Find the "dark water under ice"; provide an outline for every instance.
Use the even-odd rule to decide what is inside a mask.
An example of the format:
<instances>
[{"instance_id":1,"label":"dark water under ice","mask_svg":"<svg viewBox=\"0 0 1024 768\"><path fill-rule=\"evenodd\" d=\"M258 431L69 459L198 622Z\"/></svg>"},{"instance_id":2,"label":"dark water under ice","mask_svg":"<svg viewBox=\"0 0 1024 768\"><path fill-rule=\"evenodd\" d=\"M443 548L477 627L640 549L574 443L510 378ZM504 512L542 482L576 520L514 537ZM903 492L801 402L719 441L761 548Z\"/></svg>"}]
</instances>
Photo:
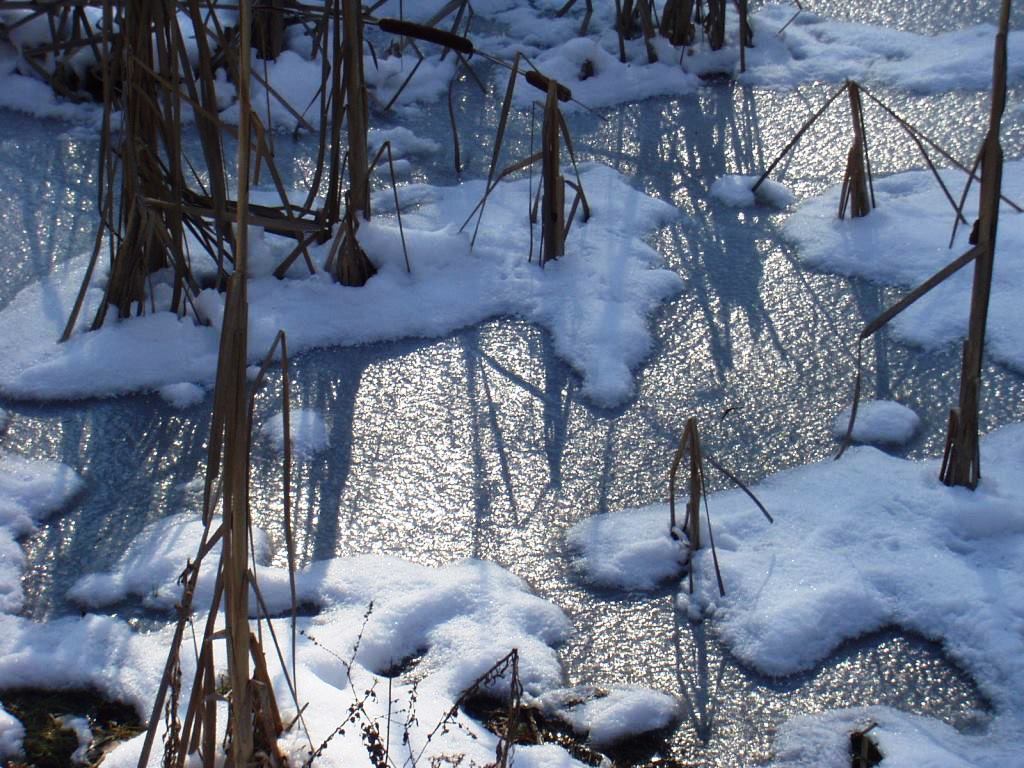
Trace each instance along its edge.
<instances>
[{"instance_id":1,"label":"dark water under ice","mask_svg":"<svg viewBox=\"0 0 1024 768\"><path fill-rule=\"evenodd\" d=\"M843 706L882 703L936 716L962 728L984 727L986 701L936 644L892 630L853 642L810 673L783 680L767 680L736 664L705 627L693 627L674 613L671 593L642 595L591 590L574 578L562 538L568 527L587 516L666 499L667 468L684 420L696 415L713 452L749 481L830 454L830 421L850 396L854 338L863 322L900 294L865 282L805 271L778 234L783 215L727 208L706 194L711 182L723 173L759 171L832 87L811 85L789 93L717 83L692 96L654 100L569 120L581 155L615 166L650 194L672 202L689 215L651 235L651 241L685 280L685 290L655 314L656 349L639 373L638 397L618 409L597 409L579 398L579 379L554 353L547 333L515 319L499 318L437 340L414 340L311 352L294 359L294 405L323 411L332 448L297 467L295 479L302 559L382 551L433 566L468 556L493 559L525 579L574 618L575 632L561 652L570 683L641 683L684 696L694 705L672 740L672 751L684 764L730 766L766 761L775 726L789 715ZM73 508L54 517L26 542L28 615L41 619L74 611L63 595L81 573L111 568L127 540L157 517L198 507L186 484L201 471L210 400L179 412L153 394L59 404L1 403L13 415L0 447L67 462L86 477L88 489ZM93 232L95 137L80 128L2 112L0 143L0 304L71 256L90 249ZM924 426L902 456L933 456L941 449L946 415L958 389L959 351L909 349L882 335L869 351L866 395L900 399L921 414ZM922 98L891 91L884 97L961 159L973 156L987 120L988 95L963 92ZM991 17L995 3L825 2L808 7L842 17L935 32ZM784 176L799 195L814 194L840 179L846 151L845 118L841 111L804 140ZM459 104L466 178L484 177L498 109L465 87ZM1024 378L991 364L986 371L983 430L1024 418ZM279 487L273 455L256 446L253 510L272 535L281 536ZM916 152L890 128L869 116L875 172L890 173L920 166ZM448 143L443 104L401 120L417 133ZM296 180L307 170L312 144L277 138L281 166ZM415 164L415 180L453 183L450 149ZM1024 124L1018 111L1007 118L1003 141L1009 158L1022 156ZM522 119L512 129L511 152L525 154L529 125Z\"/></svg>"}]
</instances>

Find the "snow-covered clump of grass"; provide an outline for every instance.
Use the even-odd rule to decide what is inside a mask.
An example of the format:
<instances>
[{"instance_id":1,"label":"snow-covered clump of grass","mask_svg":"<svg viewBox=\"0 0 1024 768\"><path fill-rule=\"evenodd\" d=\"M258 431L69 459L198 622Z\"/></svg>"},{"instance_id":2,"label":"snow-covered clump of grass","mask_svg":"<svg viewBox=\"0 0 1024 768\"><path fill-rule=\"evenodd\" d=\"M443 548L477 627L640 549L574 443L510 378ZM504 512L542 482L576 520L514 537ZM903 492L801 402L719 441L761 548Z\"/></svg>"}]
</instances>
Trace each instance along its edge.
<instances>
[{"instance_id":1,"label":"snow-covered clump of grass","mask_svg":"<svg viewBox=\"0 0 1024 768\"><path fill-rule=\"evenodd\" d=\"M759 202L777 208L784 208L793 203L796 199L792 192L782 184L767 179L763 181L756 191L752 190L759 176L727 175L718 179L713 183L710 191L713 196L731 207L750 207Z\"/></svg>"}]
</instances>

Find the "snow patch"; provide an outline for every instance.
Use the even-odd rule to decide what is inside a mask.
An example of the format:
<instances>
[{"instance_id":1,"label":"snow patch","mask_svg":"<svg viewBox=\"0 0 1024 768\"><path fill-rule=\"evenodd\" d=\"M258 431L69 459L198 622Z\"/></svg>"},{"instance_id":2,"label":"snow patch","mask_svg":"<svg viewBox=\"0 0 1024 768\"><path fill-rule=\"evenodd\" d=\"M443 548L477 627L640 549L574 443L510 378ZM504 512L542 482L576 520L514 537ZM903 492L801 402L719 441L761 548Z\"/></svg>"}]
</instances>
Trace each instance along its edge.
<instances>
[{"instance_id":1,"label":"snow patch","mask_svg":"<svg viewBox=\"0 0 1024 768\"><path fill-rule=\"evenodd\" d=\"M16 539L35 531L35 523L65 506L84 486L83 480L69 467L56 461L29 459L0 451L0 611L11 612L20 610L23 603L21 577L25 562L24 554Z\"/></svg>"},{"instance_id":2,"label":"snow patch","mask_svg":"<svg viewBox=\"0 0 1024 768\"><path fill-rule=\"evenodd\" d=\"M159 388L158 393L164 400L176 408L183 409L197 404L206 398L206 390L195 384L187 382L174 383Z\"/></svg>"},{"instance_id":3,"label":"snow patch","mask_svg":"<svg viewBox=\"0 0 1024 768\"><path fill-rule=\"evenodd\" d=\"M858 404L857 417L851 437L854 442L859 443L890 445L902 445L908 442L915 434L920 424L920 418L912 409L895 401L867 400ZM851 407L847 407L833 420L832 433L837 439L844 437L848 429Z\"/></svg>"},{"instance_id":4,"label":"snow patch","mask_svg":"<svg viewBox=\"0 0 1024 768\"><path fill-rule=\"evenodd\" d=\"M600 690L590 686L550 691L537 698L536 703L546 715L557 717L570 725L574 731L588 737L589 742L598 748L605 748L632 736L667 727L679 717L680 704L673 696L651 689L633 686L618 687L607 690Z\"/></svg>"},{"instance_id":5,"label":"snow patch","mask_svg":"<svg viewBox=\"0 0 1024 768\"><path fill-rule=\"evenodd\" d=\"M713 183L710 191L713 196L731 207L750 207L759 202L777 208L784 208L796 201L795 195L786 187L780 183L765 179L755 192L753 188L760 176L726 175L718 179Z\"/></svg>"},{"instance_id":6,"label":"snow patch","mask_svg":"<svg viewBox=\"0 0 1024 768\"><path fill-rule=\"evenodd\" d=\"M327 448L329 444L328 430L323 417L318 411L307 409L294 409L289 412L289 430L292 451L299 456L310 456L320 452ZM271 444L279 451L284 451L284 413L280 412L271 416L261 428L261 434L270 440Z\"/></svg>"},{"instance_id":7,"label":"snow patch","mask_svg":"<svg viewBox=\"0 0 1024 768\"><path fill-rule=\"evenodd\" d=\"M795 244L798 258L819 270L864 278L881 284L914 287L972 248L967 240L978 213L978 184L974 184L964 212L969 225L960 227L952 250L948 246L954 218L950 205L930 171L912 171L874 180L877 208L864 218L838 220L839 186L802 203L784 225L783 234ZM994 360L1024 372L1024 306L1019 297L1024 294L1024 260L1015 257L1024 250L1024 217L1004 204L1001 208L986 338L986 351ZM928 293L888 325L895 338L927 348L935 348L965 337L974 269L969 265ZM1003 194L1013 201L1024 199L1024 160L1007 161L1003 177ZM966 174L948 169L939 172L955 197L966 181Z\"/></svg>"},{"instance_id":8,"label":"snow patch","mask_svg":"<svg viewBox=\"0 0 1024 768\"><path fill-rule=\"evenodd\" d=\"M630 187L619 173L602 165L585 167L581 178L593 211L589 222L574 222L563 257L541 269L529 260L528 179L498 185L491 196L474 250L469 247L470 232L458 233L452 223L464 221L483 194L484 180L443 188L414 185L399 192L420 199L418 208L402 216L413 269L407 274L397 225L387 217L388 195L380 195L375 205L382 214L360 228L360 241L379 271L363 288L336 285L323 273L291 279L253 277L249 284L249 346L255 362L270 346L279 329L287 330L290 351L416 337L436 338L495 316L513 315L541 325L552 333L555 351L583 376L582 393L595 403L613 407L634 393L633 372L650 353L652 342L647 319L659 303L680 291L680 277L662 266L662 258L639 238L678 214L677 210ZM112 318L96 332L79 332L62 345L56 342L79 288L86 262L84 256L22 291L0 314L8 331L0 341L0 391L15 397L44 400L109 395L152 389L183 381L211 387L215 375L223 295L208 288L195 301L214 324L201 326L163 306L152 314L120 320ZM89 317L102 295L101 280L89 290L81 317ZM129 371L116 363L128 357L135 362ZM315 253L322 262L329 243Z\"/></svg>"},{"instance_id":9,"label":"snow patch","mask_svg":"<svg viewBox=\"0 0 1024 768\"><path fill-rule=\"evenodd\" d=\"M592 517L573 526L566 535L567 543L576 554L572 563L587 582L600 586L639 590L652 589L681 574L686 562L687 552L683 543L671 537L669 527L670 519L667 505L639 510L631 510Z\"/></svg>"}]
</instances>

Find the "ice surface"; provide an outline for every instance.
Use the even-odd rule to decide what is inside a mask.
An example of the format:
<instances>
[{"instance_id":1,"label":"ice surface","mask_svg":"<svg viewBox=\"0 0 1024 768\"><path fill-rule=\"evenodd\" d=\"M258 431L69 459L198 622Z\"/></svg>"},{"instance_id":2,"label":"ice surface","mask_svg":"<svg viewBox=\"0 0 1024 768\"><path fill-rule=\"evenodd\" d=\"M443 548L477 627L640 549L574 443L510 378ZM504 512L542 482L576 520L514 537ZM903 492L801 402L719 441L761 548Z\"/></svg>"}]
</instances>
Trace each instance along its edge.
<instances>
[{"instance_id":1,"label":"ice surface","mask_svg":"<svg viewBox=\"0 0 1024 768\"><path fill-rule=\"evenodd\" d=\"M871 444L892 445L901 445L907 443L915 434L920 424L920 417L910 408L894 401L866 400L858 404L857 416L851 437L854 442ZM832 427L833 437L844 438L848 428L851 408L847 407L834 419Z\"/></svg>"},{"instance_id":2,"label":"ice surface","mask_svg":"<svg viewBox=\"0 0 1024 768\"><path fill-rule=\"evenodd\" d=\"M864 218L839 220L837 216L839 187L802 203L787 221L783 233L795 244L798 257L819 270L867 278L875 282L915 287L972 247L966 242L978 213L977 200L978 184L974 184L965 210L968 226L961 225L953 249L948 248L954 217L951 206L930 171L912 171L874 180L877 208ZM1024 372L1024 306L1019 298L1024 292L1024 260L1017 257L1024 249L1024 217L1005 205L1001 207L986 339L986 351L994 359ZM888 325L897 338L926 347L936 347L965 337L974 269L968 266L914 304ZM1010 200L1024 200L1024 160L1007 161L1003 175L1003 192ZM968 176L956 170L942 170L941 176L957 198Z\"/></svg>"},{"instance_id":3,"label":"ice surface","mask_svg":"<svg viewBox=\"0 0 1024 768\"><path fill-rule=\"evenodd\" d=\"M552 332L556 352L583 376L582 393L600 405L617 405L634 392L633 372L652 349L648 317L661 302L679 291L682 282L640 238L679 213L672 207L635 190L615 170L595 164L582 170L582 181L593 211L589 222L576 221L566 243L566 255L543 269L528 261L530 234L526 217L531 187L527 179L499 185L490 197L475 249L469 247L469 231L459 234L452 223L464 221L483 194L483 180L446 188L415 186L404 192L419 200L418 209L403 216L412 268L407 274L396 224L380 217L360 228L361 243L380 271L361 289L334 284L324 273L281 281L269 276L250 279L250 350L254 361L266 353L279 328L286 331L291 352L322 346L348 345L413 336L436 337L498 315L514 315L539 324ZM112 319L96 332L81 332L64 344L56 343L79 286L85 262L80 260L24 290L0 314L9 331L0 342L0 389L12 396L33 399L73 398L110 395L156 388L183 381L211 386L215 373L223 295L209 288L196 301L214 325L202 327L167 310L120 321ZM90 289L83 318L102 296L101 280ZM135 362L129 369L116 363L127 356Z\"/></svg>"}]
</instances>

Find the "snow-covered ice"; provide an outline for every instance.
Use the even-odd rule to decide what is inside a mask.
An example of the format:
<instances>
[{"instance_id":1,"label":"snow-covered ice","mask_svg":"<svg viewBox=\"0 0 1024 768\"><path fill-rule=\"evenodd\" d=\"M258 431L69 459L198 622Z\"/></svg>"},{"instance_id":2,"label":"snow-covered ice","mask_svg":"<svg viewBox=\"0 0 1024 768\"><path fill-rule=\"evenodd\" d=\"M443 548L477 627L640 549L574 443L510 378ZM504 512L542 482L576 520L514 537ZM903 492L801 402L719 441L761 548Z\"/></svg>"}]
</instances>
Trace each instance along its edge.
<instances>
[{"instance_id":1,"label":"snow-covered ice","mask_svg":"<svg viewBox=\"0 0 1024 768\"><path fill-rule=\"evenodd\" d=\"M200 403L206 396L206 390L198 385L188 382L179 382L159 387L158 392L163 399L175 407L182 409Z\"/></svg>"},{"instance_id":2,"label":"snow-covered ice","mask_svg":"<svg viewBox=\"0 0 1024 768\"><path fill-rule=\"evenodd\" d=\"M710 550L700 550L694 558L696 593L691 600L735 657L769 675L785 675L815 666L846 640L892 624L941 641L947 653L972 675L996 709L994 724L985 735L965 736L925 720L922 733L944 729L952 734L933 765L955 765L947 753L959 743L974 765L996 766L1017 745L1024 730L1024 529L1024 424L1003 427L982 439L982 481L976 491L946 487L937 479L939 460L913 461L889 456L871 447L854 447L839 461L830 460L773 475L752 489L776 518L770 527L740 490L713 494L708 501L727 595L719 597ZM632 534L640 546L656 542L669 527L666 503L645 509L600 516ZM675 555L666 549L660 563L655 556L621 571L620 584L633 587L643 566L650 582L675 565ZM596 561L583 567L596 570L603 566ZM781 765L811 765L782 759ZM921 765L908 758L898 765ZM661 519L661 531L650 524Z\"/></svg>"},{"instance_id":3,"label":"snow-covered ice","mask_svg":"<svg viewBox=\"0 0 1024 768\"><path fill-rule=\"evenodd\" d=\"M471 559L435 569L384 556L365 556L314 562L297 573L299 602L319 608L316 616L299 618L298 687L302 700L311 702L304 717L314 743L319 744L340 722L340 716L362 691L373 689L380 695L366 704L371 717L384 717L388 709L385 674L407 659L416 658L416 723L409 725L409 741L403 742L403 728L393 729L392 754L425 749L425 755L462 752L481 763L494 753L495 737L471 721L428 744L426 735L451 707L457 696L514 647L520 652L520 676L527 693L536 696L560 684L563 675L554 647L568 637L569 621L559 608L531 593L523 581L494 564ZM0 615L0 688L22 686L89 686L147 712L161 675L170 628L140 634L118 619L91 615L39 624L11 615ZM75 598L94 606L132 591L161 596L168 608L178 597L177 572L199 544L202 527L195 518L180 514L146 527L112 573L87 575L74 589ZM262 565L256 572L270 612L286 616L290 599L286 570ZM366 757L357 727L334 738L318 763L326 766L359 764ZM576 765L561 748L550 747L517 749L517 765ZM138 738L118 748L107 760L112 765L131 765L142 743ZM271 659L272 673L286 717L295 712L276 661ZM391 691L396 707L408 708L412 684L399 678ZM310 747L297 732L284 736L283 745L301 760ZM212 573L201 579L195 603L200 610L212 597ZM633 721L655 719L650 695L637 702ZM621 723L633 708L632 699L622 702L601 722ZM288 637L287 619L276 619L278 637ZM185 653L181 661L187 680L195 662ZM506 680L496 683L495 693L509 686Z\"/></svg>"},{"instance_id":4,"label":"snow-covered ice","mask_svg":"<svg viewBox=\"0 0 1024 768\"><path fill-rule=\"evenodd\" d=\"M380 271L361 289L337 285L324 273L281 281L269 276L250 279L250 349L254 361L266 353L279 329L286 330L290 351L413 337L438 337L495 316L512 315L537 323L552 333L556 353L582 375L582 393L598 405L616 405L634 394L634 371L648 355L652 344L647 316L682 287L679 276L662 267L662 258L640 238L679 214L677 210L632 188L621 175L606 166L591 165L581 172L592 210L590 221L574 223L566 244L566 255L542 269L529 261L528 179L499 184L490 197L475 249L469 249L470 232L458 233L453 222L463 222L483 194L485 181L470 181L455 187L405 187L402 192L419 203L403 216L412 270L407 274L396 223L379 217L359 228L361 244ZM96 332L80 332L63 345L57 342L79 286L87 260L82 257L22 291L0 314L8 331L0 341L0 390L11 396L32 399L56 399L111 395L156 388L184 381L210 386L214 379L224 296L208 288L196 300L213 325L201 326L168 310L120 321L112 319ZM102 299L102 280L93 281L82 318ZM135 362L130 369L115 363L128 356ZM153 291L166 300L170 295L159 283ZM384 209L388 197L382 194L377 206Z\"/></svg>"},{"instance_id":5,"label":"snow-covered ice","mask_svg":"<svg viewBox=\"0 0 1024 768\"><path fill-rule=\"evenodd\" d=\"M948 247L954 219L953 210L930 171L912 171L874 179L877 207L867 217L841 220L837 218L839 186L801 203L783 227L785 236L794 243L797 256L815 269L865 278L878 283L914 287L969 250L970 225L978 216L978 183L974 183L965 211L968 226L961 225L953 249ZM985 348L991 358L1024 372L1024 304L1019 300L1024 291L1024 261L1017 256L1024 250L1024 217L1005 204L1001 207ZM897 338L931 349L965 337L974 267L968 265L897 317L888 326ZM1007 161L1003 175L1003 194L1016 202L1024 201L1024 160ZM941 170L942 179L957 198L968 176L958 170Z\"/></svg>"},{"instance_id":6,"label":"snow-covered ice","mask_svg":"<svg viewBox=\"0 0 1024 768\"><path fill-rule=\"evenodd\" d=\"M657 507L628 513L613 513L594 516L575 525L567 534L567 543L574 553L573 564L587 582L599 586L643 590L653 588L680 574L685 565L687 554L685 543L672 538L669 531L669 513L667 507L663 509Z\"/></svg>"},{"instance_id":7,"label":"snow-covered ice","mask_svg":"<svg viewBox=\"0 0 1024 768\"><path fill-rule=\"evenodd\" d=\"M22 750L22 743L25 733L24 727L19 721L0 706L0 759L6 759L19 756Z\"/></svg>"},{"instance_id":8,"label":"snow-covered ice","mask_svg":"<svg viewBox=\"0 0 1024 768\"><path fill-rule=\"evenodd\" d=\"M887 445L902 445L908 442L918 430L921 418L911 408L895 401L877 400L863 400L858 405L857 416L851 436L852 440L857 443ZM836 416L832 425L833 437L842 438L847 434L851 409L847 407Z\"/></svg>"},{"instance_id":9,"label":"snow-covered ice","mask_svg":"<svg viewBox=\"0 0 1024 768\"><path fill-rule=\"evenodd\" d=\"M747 50L747 72L739 77L745 83L782 89L809 82L841 83L847 79L924 93L934 93L958 89L984 90L991 86L992 54L996 28L991 25L981 25L936 35L923 35L860 23L835 21L812 13L810 9L799 14L780 36L778 32L798 11L793 3L769 3L753 14L751 21L756 47ZM1008 81L1014 84L1024 78L1024 30L1010 30Z\"/></svg>"},{"instance_id":10,"label":"snow-covered ice","mask_svg":"<svg viewBox=\"0 0 1024 768\"><path fill-rule=\"evenodd\" d=\"M36 523L64 506L83 489L84 484L80 477L67 465L56 461L28 459L11 453L0 452L0 611L17 611L22 607L23 599L21 576L26 560L17 539L34 531Z\"/></svg>"}]
</instances>

